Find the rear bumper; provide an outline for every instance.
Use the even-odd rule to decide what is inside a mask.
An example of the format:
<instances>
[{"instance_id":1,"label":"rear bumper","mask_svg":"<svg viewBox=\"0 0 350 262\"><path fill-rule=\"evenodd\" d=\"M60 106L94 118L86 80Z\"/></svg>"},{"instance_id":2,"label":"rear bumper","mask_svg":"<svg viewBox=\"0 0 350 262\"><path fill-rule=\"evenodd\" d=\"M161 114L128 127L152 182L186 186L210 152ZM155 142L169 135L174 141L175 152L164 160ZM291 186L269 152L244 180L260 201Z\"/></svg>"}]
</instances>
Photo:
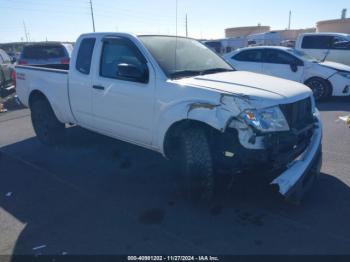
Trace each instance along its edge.
<instances>
[{"instance_id":1,"label":"rear bumper","mask_svg":"<svg viewBox=\"0 0 350 262\"><path fill-rule=\"evenodd\" d=\"M288 200L292 202L300 202L303 196L313 183L320 171L322 163L322 126L320 122L318 128L316 128L309 145L303 153L295 160L289 164L287 170L282 173L282 174L272 181L272 185L278 186L279 193L285 197Z\"/></svg>"}]
</instances>

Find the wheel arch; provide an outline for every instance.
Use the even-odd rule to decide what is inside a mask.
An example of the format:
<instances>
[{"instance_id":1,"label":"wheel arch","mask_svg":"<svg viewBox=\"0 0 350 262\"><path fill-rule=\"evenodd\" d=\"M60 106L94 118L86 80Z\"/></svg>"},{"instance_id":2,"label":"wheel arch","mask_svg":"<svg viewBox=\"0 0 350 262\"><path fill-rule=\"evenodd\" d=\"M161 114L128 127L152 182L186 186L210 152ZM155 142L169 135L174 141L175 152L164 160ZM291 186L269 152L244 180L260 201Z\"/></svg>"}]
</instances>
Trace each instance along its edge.
<instances>
[{"instance_id":1,"label":"wheel arch","mask_svg":"<svg viewBox=\"0 0 350 262\"><path fill-rule=\"evenodd\" d=\"M198 120L190 119L182 119L172 124L167 130L164 137L163 144L163 153L166 158L171 158L171 150L174 145L175 142L176 144L176 138L178 138L182 131L192 128L198 128L203 129L208 136L214 134L221 134L220 130L217 129L207 123Z\"/></svg>"},{"instance_id":2,"label":"wheel arch","mask_svg":"<svg viewBox=\"0 0 350 262\"><path fill-rule=\"evenodd\" d=\"M324 78L320 76L312 76L308 78L304 81L305 86L307 83L307 82L313 79L319 79L326 82L328 84L329 90L328 96L332 96L333 94L333 86L331 82L330 83L329 79Z\"/></svg>"},{"instance_id":3,"label":"wheel arch","mask_svg":"<svg viewBox=\"0 0 350 262\"><path fill-rule=\"evenodd\" d=\"M28 102L29 108L31 108L33 102L37 99L42 99L47 101L54 113L57 118L60 122L65 123L65 122L61 116L60 111L54 106L53 105L50 100L42 91L38 89L35 89L31 91L29 95Z\"/></svg>"}]
</instances>

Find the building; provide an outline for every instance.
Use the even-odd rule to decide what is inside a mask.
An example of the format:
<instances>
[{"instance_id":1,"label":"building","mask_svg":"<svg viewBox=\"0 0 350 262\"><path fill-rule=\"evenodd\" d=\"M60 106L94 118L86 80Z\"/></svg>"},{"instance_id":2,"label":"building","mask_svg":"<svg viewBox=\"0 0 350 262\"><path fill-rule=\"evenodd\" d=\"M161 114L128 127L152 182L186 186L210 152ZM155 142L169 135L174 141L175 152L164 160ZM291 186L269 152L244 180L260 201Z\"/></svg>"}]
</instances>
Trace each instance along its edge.
<instances>
[{"instance_id":1,"label":"building","mask_svg":"<svg viewBox=\"0 0 350 262\"><path fill-rule=\"evenodd\" d=\"M257 26L238 27L229 28L225 29L225 37L228 38L246 37L247 36L253 34L268 32L270 31L270 26L263 26L259 25Z\"/></svg>"},{"instance_id":2,"label":"building","mask_svg":"<svg viewBox=\"0 0 350 262\"><path fill-rule=\"evenodd\" d=\"M317 32L330 32L345 33L350 34L350 18L345 18L341 19L336 19L332 20L320 21L317 23Z\"/></svg>"}]
</instances>

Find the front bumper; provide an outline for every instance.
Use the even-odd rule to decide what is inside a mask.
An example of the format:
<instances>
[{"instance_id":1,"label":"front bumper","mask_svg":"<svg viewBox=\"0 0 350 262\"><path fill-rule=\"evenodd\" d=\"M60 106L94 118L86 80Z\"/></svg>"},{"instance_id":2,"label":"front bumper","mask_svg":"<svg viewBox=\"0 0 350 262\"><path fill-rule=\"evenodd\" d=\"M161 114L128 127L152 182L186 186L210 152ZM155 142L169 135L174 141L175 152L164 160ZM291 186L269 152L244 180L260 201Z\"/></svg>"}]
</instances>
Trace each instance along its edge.
<instances>
[{"instance_id":1,"label":"front bumper","mask_svg":"<svg viewBox=\"0 0 350 262\"><path fill-rule=\"evenodd\" d=\"M271 185L278 186L278 192L282 195L288 200L292 202L300 202L300 201L305 193L310 187L320 171L322 163L322 126L320 122L316 128L315 127L314 133L306 150L295 160L288 165L287 170L282 173L282 174L272 181Z\"/></svg>"},{"instance_id":2,"label":"front bumper","mask_svg":"<svg viewBox=\"0 0 350 262\"><path fill-rule=\"evenodd\" d=\"M333 91L332 95L335 96L350 96L350 79L344 77L338 74L336 74L334 75L328 79L332 85Z\"/></svg>"}]
</instances>

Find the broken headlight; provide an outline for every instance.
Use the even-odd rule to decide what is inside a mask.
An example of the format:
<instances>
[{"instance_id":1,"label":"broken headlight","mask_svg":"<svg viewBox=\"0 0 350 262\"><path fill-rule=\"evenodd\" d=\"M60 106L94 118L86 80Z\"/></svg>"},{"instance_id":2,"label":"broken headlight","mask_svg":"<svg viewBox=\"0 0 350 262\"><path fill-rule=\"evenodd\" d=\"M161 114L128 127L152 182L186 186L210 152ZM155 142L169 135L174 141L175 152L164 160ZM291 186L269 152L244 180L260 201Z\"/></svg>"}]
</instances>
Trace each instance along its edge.
<instances>
[{"instance_id":1,"label":"broken headlight","mask_svg":"<svg viewBox=\"0 0 350 262\"><path fill-rule=\"evenodd\" d=\"M242 114L241 112L240 118L245 121L248 125L253 127L262 132L272 132L289 131L290 129L287 121L284 115L278 106L267 108L256 110L245 110Z\"/></svg>"}]
</instances>

